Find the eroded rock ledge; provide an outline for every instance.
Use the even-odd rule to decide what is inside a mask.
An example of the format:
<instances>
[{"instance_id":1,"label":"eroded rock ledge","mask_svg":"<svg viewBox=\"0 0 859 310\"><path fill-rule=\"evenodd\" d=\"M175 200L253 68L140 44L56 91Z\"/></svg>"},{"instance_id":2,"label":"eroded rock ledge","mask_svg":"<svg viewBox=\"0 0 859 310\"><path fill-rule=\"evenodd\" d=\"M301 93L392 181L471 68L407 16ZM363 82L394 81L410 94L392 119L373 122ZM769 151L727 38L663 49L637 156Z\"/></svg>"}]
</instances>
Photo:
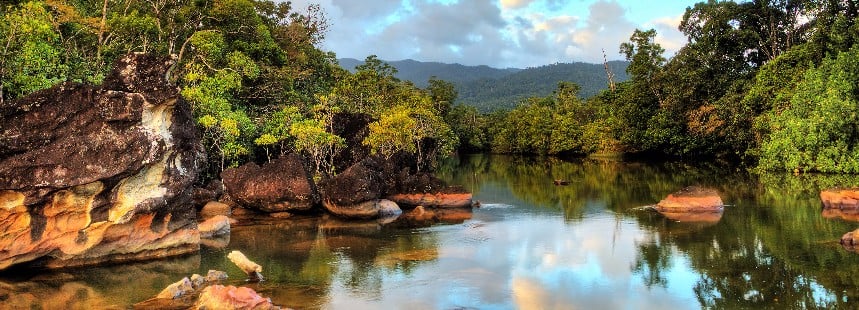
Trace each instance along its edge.
<instances>
[{"instance_id":1,"label":"eroded rock ledge","mask_svg":"<svg viewBox=\"0 0 859 310\"><path fill-rule=\"evenodd\" d=\"M102 86L65 83L0 106L0 171L0 270L15 264L36 261L42 266L59 267L155 258L192 252L200 249L195 210L190 204L192 184L198 173L197 163L203 155L191 116L190 107L164 77L171 63L168 59L134 53L118 60Z\"/></svg>"}]
</instances>

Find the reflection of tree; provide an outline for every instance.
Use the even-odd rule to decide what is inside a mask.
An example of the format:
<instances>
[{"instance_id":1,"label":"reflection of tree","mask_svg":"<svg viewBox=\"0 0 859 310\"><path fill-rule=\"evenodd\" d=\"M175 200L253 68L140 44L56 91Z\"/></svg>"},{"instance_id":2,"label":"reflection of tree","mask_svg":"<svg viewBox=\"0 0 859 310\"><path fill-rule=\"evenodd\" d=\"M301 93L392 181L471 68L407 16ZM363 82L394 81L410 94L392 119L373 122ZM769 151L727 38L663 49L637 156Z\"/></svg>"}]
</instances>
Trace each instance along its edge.
<instances>
[{"instance_id":1,"label":"reflection of tree","mask_svg":"<svg viewBox=\"0 0 859 310\"><path fill-rule=\"evenodd\" d=\"M644 229L650 232L647 239L637 244L638 252L632 271L641 277L647 286L669 287L671 279L667 272L673 267L671 258L679 254L687 257L692 268L701 274L693 290L703 308L844 308L859 297L859 255L841 250L836 241L845 232L855 229L855 225L838 220L828 220L821 217L819 191L824 188L858 186L859 178L843 176L771 174L757 175L715 166L694 166L680 163L642 164L603 160L582 159L570 162L555 159L521 158L498 156L463 157L443 178L457 184L480 184L471 188L477 196L500 197L511 194L515 198L543 209L560 209L568 221L577 222L595 205L612 211L617 217L634 219ZM700 185L717 189L728 206L719 223L682 223L671 221L655 213L635 209L657 202L668 194L689 185ZM570 186L552 186L552 179L571 180Z\"/></svg>"},{"instance_id":2,"label":"reflection of tree","mask_svg":"<svg viewBox=\"0 0 859 310\"><path fill-rule=\"evenodd\" d=\"M260 284L258 291L271 298L277 304L300 308L314 308L325 304L331 293L332 285L336 280L353 294L371 298L379 298L382 294L386 274L392 272L407 275L414 271L419 265L437 259L439 239L435 234L411 234L409 230L380 227L376 222L346 222L324 218L309 218L249 226L238 226L233 229L230 248L240 250L263 266L263 273L267 281ZM223 253L212 253L204 256L204 265L210 268L220 265L223 270L233 270L228 260L222 259Z\"/></svg>"},{"instance_id":3,"label":"reflection of tree","mask_svg":"<svg viewBox=\"0 0 859 310\"><path fill-rule=\"evenodd\" d=\"M846 307L845 302L858 297L854 289L859 283L859 257L840 249L834 242L843 232L851 230L852 225L843 222L827 220L820 216L819 188L842 184L830 177L814 178L809 176L797 177L786 175L764 175L724 185L720 188L724 195L733 197L725 201L734 205L728 207L722 220L713 226L692 227L662 219L639 216L638 221L659 240L639 245L639 257L633 269L647 280L653 269L662 267L664 258L651 253L667 253L673 248L689 258L692 267L700 273L700 278L694 289L702 308L758 308L765 307L791 308ZM651 267L638 270L638 265Z\"/></svg>"},{"instance_id":4,"label":"reflection of tree","mask_svg":"<svg viewBox=\"0 0 859 310\"><path fill-rule=\"evenodd\" d=\"M667 277L663 272L671 267L671 263L670 259L673 253L669 247L661 246L658 240L648 240L643 243L638 245L638 248L636 261L632 269L633 273L641 275L645 285L649 288L653 286L667 287Z\"/></svg>"}]
</instances>

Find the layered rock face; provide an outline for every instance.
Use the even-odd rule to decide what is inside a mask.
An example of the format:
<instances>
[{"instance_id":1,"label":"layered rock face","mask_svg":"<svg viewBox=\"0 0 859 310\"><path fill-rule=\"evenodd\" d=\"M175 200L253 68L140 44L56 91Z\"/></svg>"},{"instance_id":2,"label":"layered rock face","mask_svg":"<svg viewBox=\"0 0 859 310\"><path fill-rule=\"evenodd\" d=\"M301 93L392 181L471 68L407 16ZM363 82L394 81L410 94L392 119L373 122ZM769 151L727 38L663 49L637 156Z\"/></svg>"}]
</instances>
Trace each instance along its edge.
<instances>
[{"instance_id":1,"label":"layered rock face","mask_svg":"<svg viewBox=\"0 0 859 310\"><path fill-rule=\"evenodd\" d=\"M199 249L199 234L196 229L196 216L191 203L191 186L198 173L197 165L203 155L191 116L190 107L167 81L165 74L171 63L166 59L134 53L118 60L114 70L100 87L66 83L0 106L0 214L0 270L15 264L37 260L41 266L58 267L90 264L103 262L145 259L192 252Z\"/></svg>"}]
</instances>

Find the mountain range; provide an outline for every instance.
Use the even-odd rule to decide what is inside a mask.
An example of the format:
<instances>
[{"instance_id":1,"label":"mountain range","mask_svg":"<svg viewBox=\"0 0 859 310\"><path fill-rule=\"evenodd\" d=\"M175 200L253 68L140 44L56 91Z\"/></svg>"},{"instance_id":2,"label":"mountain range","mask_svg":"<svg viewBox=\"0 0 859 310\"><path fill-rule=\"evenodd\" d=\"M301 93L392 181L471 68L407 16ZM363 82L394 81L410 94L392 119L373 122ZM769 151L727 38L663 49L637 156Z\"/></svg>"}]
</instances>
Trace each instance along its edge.
<instances>
[{"instance_id":1,"label":"mountain range","mask_svg":"<svg viewBox=\"0 0 859 310\"><path fill-rule=\"evenodd\" d=\"M453 83L459 94L457 102L475 107L482 112L489 112L497 110L508 110L516 107L525 98L538 96L543 97L550 95L556 89L558 82L565 81L573 82L581 86L580 97L585 98L593 96L608 87L608 83L604 65L578 62L572 63L558 63L536 67L524 68L495 68L483 65L473 66L435 62L423 62L409 59L398 61L385 61L398 70L397 78L410 81L419 87L425 88L431 76ZM608 65L616 83L627 80L626 68L629 62L623 61L609 61ZM343 58L338 60L341 66L351 71L364 61L350 58Z\"/></svg>"}]
</instances>

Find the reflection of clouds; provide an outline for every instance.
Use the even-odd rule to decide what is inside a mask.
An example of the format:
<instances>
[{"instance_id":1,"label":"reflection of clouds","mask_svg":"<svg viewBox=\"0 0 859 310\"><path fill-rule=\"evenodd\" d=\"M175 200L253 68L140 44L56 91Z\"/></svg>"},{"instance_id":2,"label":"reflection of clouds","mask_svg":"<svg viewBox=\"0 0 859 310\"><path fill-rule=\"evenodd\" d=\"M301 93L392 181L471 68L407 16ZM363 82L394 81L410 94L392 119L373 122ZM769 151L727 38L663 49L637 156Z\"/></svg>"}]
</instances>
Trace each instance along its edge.
<instances>
[{"instance_id":1,"label":"reflection of clouds","mask_svg":"<svg viewBox=\"0 0 859 310\"><path fill-rule=\"evenodd\" d=\"M638 228L634 222L625 221L618 223L613 218L601 215L588 217L581 222L565 223L562 217L531 214L522 217L520 208L476 210L472 222L480 222L484 225L457 225L433 227L431 232L440 241L437 260L420 264L408 275L384 271L381 281L381 296L361 296L354 292L345 292L336 284L332 289L331 308L367 309L385 305L394 305L417 309L444 309L465 307L499 309L517 308L524 309L673 309L695 308L699 305L692 290L698 276L689 267L685 258L676 254L669 268L663 271L668 277L668 286L647 288L639 275L633 273L630 266L634 266L637 252L636 242L648 234ZM477 243L468 241L471 234L487 235L491 237ZM503 221L484 222L484 218L505 218Z\"/></svg>"}]
</instances>

